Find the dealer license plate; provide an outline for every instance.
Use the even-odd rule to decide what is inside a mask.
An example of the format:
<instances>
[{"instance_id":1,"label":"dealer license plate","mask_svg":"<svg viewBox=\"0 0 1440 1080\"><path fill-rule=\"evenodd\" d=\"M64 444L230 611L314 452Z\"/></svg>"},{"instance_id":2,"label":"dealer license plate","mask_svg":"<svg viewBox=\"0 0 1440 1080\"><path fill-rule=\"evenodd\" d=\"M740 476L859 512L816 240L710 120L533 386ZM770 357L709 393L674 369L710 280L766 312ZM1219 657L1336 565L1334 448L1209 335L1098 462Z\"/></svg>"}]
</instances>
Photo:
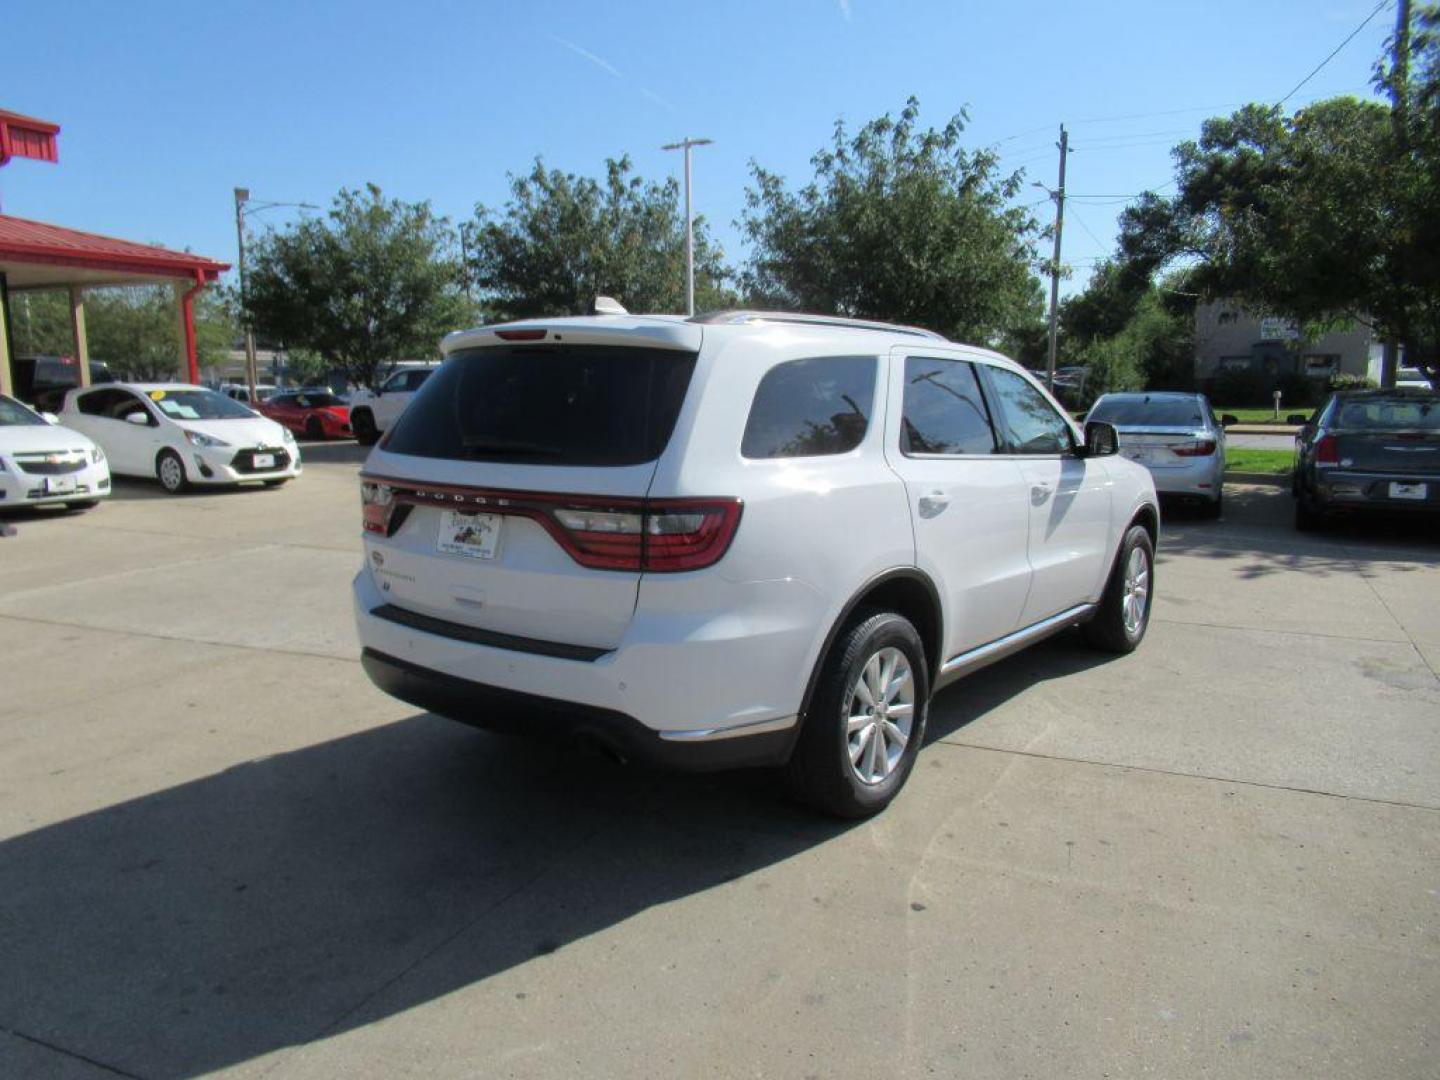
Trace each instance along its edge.
<instances>
[{"instance_id":1,"label":"dealer license plate","mask_svg":"<svg viewBox=\"0 0 1440 1080\"><path fill-rule=\"evenodd\" d=\"M1427 484L1423 483L1413 483L1391 482L1389 486L1389 498L1396 499L1423 500L1427 498L1428 493Z\"/></svg>"},{"instance_id":2,"label":"dealer license plate","mask_svg":"<svg viewBox=\"0 0 1440 1080\"><path fill-rule=\"evenodd\" d=\"M275 458L274 454L257 454L253 455L253 464L256 469L265 469L274 468L275 464Z\"/></svg>"},{"instance_id":3,"label":"dealer license plate","mask_svg":"<svg viewBox=\"0 0 1440 1080\"><path fill-rule=\"evenodd\" d=\"M77 486L77 479L73 476L60 476L56 477L48 477L45 482L45 489L47 494L62 494L74 492Z\"/></svg>"},{"instance_id":4,"label":"dealer license plate","mask_svg":"<svg viewBox=\"0 0 1440 1080\"><path fill-rule=\"evenodd\" d=\"M495 558L501 526L501 515L467 513L456 511L443 511L441 517L437 548L440 552L472 558L483 559Z\"/></svg>"}]
</instances>

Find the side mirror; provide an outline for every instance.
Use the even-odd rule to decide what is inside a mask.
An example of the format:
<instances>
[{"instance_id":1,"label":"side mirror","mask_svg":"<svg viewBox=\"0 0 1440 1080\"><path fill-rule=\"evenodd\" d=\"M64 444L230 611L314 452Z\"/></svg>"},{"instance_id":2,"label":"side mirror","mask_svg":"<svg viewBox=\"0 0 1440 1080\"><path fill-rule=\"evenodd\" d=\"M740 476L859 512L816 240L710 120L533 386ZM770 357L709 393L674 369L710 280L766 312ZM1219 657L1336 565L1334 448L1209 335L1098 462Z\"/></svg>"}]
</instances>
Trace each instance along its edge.
<instances>
[{"instance_id":1,"label":"side mirror","mask_svg":"<svg viewBox=\"0 0 1440 1080\"><path fill-rule=\"evenodd\" d=\"M1239 423L1238 417L1233 414L1222 414L1221 421L1222 427L1228 427Z\"/></svg>"},{"instance_id":2,"label":"side mirror","mask_svg":"<svg viewBox=\"0 0 1440 1080\"><path fill-rule=\"evenodd\" d=\"M60 423L59 418L55 413L46 411L40 414L45 421L51 424L57 425Z\"/></svg>"},{"instance_id":3,"label":"side mirror","mask_svg":"<svg viewBox=\"0 0 1440 1080\"><path fill-rule=\"evenodd\" d=\"M1299 413L1290 413L1286 419L1286 423L1292 425L1303 425L1307 424L1309 418L1307 414Z\"/></svg>"},{"instance_id":4,"label":"side mirror","mask_svg":"<svg viewBox=\"0 0 1440 1080\"><path fill-rule=\"evenodd\" d=\"M1088 421L1085 426L1085 457L1111 456L1118 453L1119 439L1117 429L1110 423L1103 421Z\"/></svg>"},{"instance_id":5,"label":"side mirror","mask_svg":"<svg viewBox=\"0 0 1440 1080\"><path fill-rule=\"evenodd\" d=\"M149 426L149 417L142 411L135 411L125 415L125 420L130 423L140 426Z\"/></svg>"}]
</instances>

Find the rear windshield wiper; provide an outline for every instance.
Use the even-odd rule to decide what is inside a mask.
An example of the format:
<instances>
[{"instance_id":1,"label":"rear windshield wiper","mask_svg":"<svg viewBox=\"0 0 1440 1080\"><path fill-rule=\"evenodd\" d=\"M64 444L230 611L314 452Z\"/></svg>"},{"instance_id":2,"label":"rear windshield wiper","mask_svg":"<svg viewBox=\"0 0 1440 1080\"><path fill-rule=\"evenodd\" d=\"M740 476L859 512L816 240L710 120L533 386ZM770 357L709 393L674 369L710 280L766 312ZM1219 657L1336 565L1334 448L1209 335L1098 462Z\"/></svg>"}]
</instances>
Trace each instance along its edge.
<instances>
[{"instance_id":1,"label":"rear windshield wiper","mask_svg":"<svg viewBox=\"0 0 1440 1080\"><path fill-rule=\"evenodd\" d=\"M564 453L563 449L557 446L514 440L475 438L462 439L462 446L473 454L488 453L542 456L558 456Z\"/></svg>"}]
</instances>

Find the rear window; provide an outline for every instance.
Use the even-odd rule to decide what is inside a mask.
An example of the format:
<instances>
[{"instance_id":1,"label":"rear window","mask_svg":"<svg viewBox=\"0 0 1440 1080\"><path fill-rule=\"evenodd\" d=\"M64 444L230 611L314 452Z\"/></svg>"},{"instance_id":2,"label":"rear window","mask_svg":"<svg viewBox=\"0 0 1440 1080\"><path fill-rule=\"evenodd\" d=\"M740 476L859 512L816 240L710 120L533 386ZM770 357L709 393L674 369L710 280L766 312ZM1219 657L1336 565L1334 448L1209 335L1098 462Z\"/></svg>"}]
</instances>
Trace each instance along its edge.
<instances>
[{"instance_id":1,"label":"rear window","mask_svg":"<svg viewBox=\"0 0 1440 1080\"><path fill-rule=\"evenodd\" d=\"M1355 430L1394 431L1440 431L1440 397L1432 399L1408 397L1385 398L1381 397L1347 401L1342 400L1337 411L1335 426Z\"/></svg>"},{"instance_id":2,"label":"rear window","mask_svg":"<svg viewBox=\"0 0 1440 1080\"><path fill-rule=\"evenodd\" d=\"M1138 426L1167 426L1190 427L1202 425L1205 421L1204 410L1200 400L1191 398L1115 398L1100 401L1092 409L1086 419L1104 421L1115 425Z\"/></svg>"},{"instance_id":3,"label":"rear window","mask_svg":"<svg viewBox=\"0 0 1440 1080\"><path fill-rule=\"evenodd\" d=\"M634 347L533 345L485 347L455 352L427 381L402 414L385 445L389 452L445 459L575 466L627 466L658 459L670 437L693 372L695 353Z\"/></svg>"},{"instance_id":4,"label":"rear window","mask_svg":"<svg viewBox=\"0 0 1440 1080\"><path fill-rule=\"evenodd\" d=\"M842 454L854 449L863 440L872 410L877 362L875 356L848 356L801 359L778 364L764 375L756 391L742 441L742 455L748 458L763 459Z\"/></svg>"}]
</instances>

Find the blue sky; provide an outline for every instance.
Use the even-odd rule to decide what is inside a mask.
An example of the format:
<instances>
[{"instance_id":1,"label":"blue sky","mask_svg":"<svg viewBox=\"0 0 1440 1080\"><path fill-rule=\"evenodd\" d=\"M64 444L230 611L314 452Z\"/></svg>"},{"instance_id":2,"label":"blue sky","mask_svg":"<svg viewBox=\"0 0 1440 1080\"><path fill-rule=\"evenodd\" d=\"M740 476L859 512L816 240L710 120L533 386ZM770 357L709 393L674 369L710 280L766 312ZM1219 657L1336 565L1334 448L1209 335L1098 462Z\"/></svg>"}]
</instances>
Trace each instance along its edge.
<instances>
[{"instance_id":1,"label":"blue sky","mask_svg":"<svg viewBox=\"0 0 1440 1080\"><path fill-rule=\"evenodd\" d=\"M743 0L706 3L382 3L128 4L11 0L3 22L10 42L0 80L0 106L61 123L59 166L18 160L0 170L0 205L8 213L180 248L234 262L233 186L248 186L256 198L327 204L337 188L373 182L403 199L428 199L455 221L507 197L507 172L524 172L536 155L565 170L599 175L605 157L629 153L645 177L679 174L681 156L658 148L687 134L715 139L696 153L696 210L710 219L731 257L743 255L737 228L751 158L798 183L839 116L857 124L919 97L927 124L969 106L973 142L998 145L1006 164L1053 185L1056 127L1064 120L1072 132L1065 254L1079 287L1093 261L1110 250L1123 197L1170 179L1169 146L1197 131L1201 119L1249 100L1279 100L1359 24L1377 0L1110 0L988 3L936 0ZM1349 92L1368 96L1370 69L1395 19L1387 8L1289 103ZM285 210L253 219L283 224Z\"/></svg>"}]
</instances>

